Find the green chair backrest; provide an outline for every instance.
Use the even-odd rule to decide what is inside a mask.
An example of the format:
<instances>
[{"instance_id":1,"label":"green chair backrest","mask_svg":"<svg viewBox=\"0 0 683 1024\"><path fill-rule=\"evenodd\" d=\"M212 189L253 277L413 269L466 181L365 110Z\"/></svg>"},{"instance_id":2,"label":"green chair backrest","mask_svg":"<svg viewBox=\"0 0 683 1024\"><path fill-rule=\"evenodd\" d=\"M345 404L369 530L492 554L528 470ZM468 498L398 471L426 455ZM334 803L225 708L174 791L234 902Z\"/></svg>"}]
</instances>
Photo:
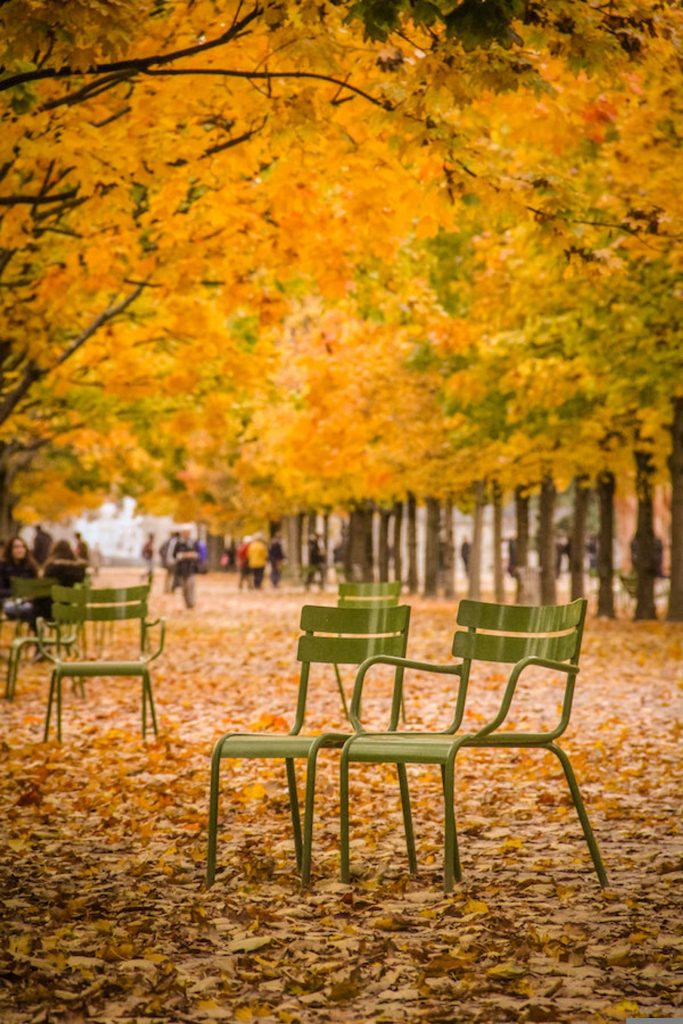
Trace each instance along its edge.
<instances>
[{"instance_id":1,"label":"green chair backrest","mask_svg":"<svg viewBox=\"0 0 683 1024\"><path fill-rule=\"evenodd\" d=\"M453 642L453 654L463 660L462 675L463 684L460 689L453 724L458 727L462 721L472 661L503 663L514 665L529 657L534 657L577 666L576 671L567 673L560 717L557 727L546 735L554 739L563 733L569 722L587 605L586 599L579 599L569 604L557 606L512 606L466 600L460 602L456 619L458 625L466 627L468 631L456 630ZM510 704L511 695L504 697L497 719L503 722Z\"/></svg>"},{"instance_id":2,"label":"green chair backrest","mask_svg":"<svg viewBox=\"0 0 683 1024\"><path fill-rule=\"evenodd\" d=\"M585 600L579 599L570 604L557 606L524 606L504 605L467 600L460 601L456 621L458 625L467 627L467 632L458 629L453 639L453 655L467 661L472 660L513 664L528 656L534 656L557 661L571 661L577 664L581 642L586 606Z\"/></svg>"},{"instance_id":3,"label":"green chair backrest","mask_svg":"<svg viewBox=\"0 0 683 1024\"><path fill-rule=\"evenodd\" d=\"M377 604L381 604L385 606L398 605L401 591L401 581L394 582L370 583L340 583L338 594L338 606L362 608Z\"/></svg>"},{"instance_id":4,"label":"green chair backrest","mask_svg":"<svg viewBox=\"0 0 683 1024\"><path fill-rule=\"evenodd\" d=\"M368 658L380 654L404 657L406 651L411 610L409 606L359 608L303 606L300 623L304 635L299 638L297 658L301 663L301 671L295 723L291 732L296 733L302 729L305 716L310 668L313 663L359 665Z\"/></svg>"},{"instance_id":5,"label":"green chair backrest","mask_svg":"<svg viewBox=\"0 0 683 1024\"><path fill-rule=\"evenodd\" d=\"M147 615L147 601L150 588L146 585L124 588L93 588L85 586L66 587L57 585L52 588L52 617L57 623L80 624L88 621L109 622L124 620L144 620Z\"/></svg>"},{"instance_id":6,"label":"green chair backrest","mask_svg":"<svg viewBox=\"0 0 683 1024\"><path fill-rule=\"evenodd\" d=\"M52 589L56 584L56 580L49 578L25 578L13 577L10 581L11 590L14 597L26 600L49 597Z\"/></svg>"}]
</instances>

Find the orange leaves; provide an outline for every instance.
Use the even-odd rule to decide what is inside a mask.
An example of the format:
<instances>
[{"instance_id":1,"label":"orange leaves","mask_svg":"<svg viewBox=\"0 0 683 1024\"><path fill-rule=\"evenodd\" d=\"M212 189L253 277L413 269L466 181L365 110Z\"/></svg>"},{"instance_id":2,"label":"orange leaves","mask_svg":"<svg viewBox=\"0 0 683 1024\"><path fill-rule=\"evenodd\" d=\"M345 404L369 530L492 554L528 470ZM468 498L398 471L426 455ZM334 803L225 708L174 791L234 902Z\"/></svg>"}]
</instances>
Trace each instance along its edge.
<instances>
[{"instance_id":1,"label":"orange leaves","mask_svg":"<svg viewBox=\"0 0 683 1024\"><path fill-rule=\"evenodd\" d=\"M3 898L0 1015L17 1023L47 1016L123 1020L132 1013L162 1020L386 1021L403 1024L453 1019L454 1005L463 1024L492 1018L576 1024L579 1020L616 1021L631 1016L674 1017L679 1007L681 862L676 790L676 685L680 678L680 626L588 621L583 670L578 678L571 735L566 739L614 888L598 891L559 765L539 751L512 759L508 751L462 752L455 777L464 881L449 898L440 891L442 829L440 772L429 765L409 770L420 874L408 876L395 774L357 765L352 774L352 845L357 876L350 887L338 882L338 753L320 757L314 837L315 870L312 888L300 890L288 818L286 777L282 764L234 761L222 773L219 875L212 890L203 889L210 752L213 741L225 730L284 729L295 700L294 657L301 593L238 593L234 580L210 575L200 579L197 611L189 615L157 584L152 608L169 619L166 655L153 676L161 729L158 742L143 744L138 735L139 688L122 680L93 681L84 700L66 688L70 733L61 747L39 743L45 700L45 666L25 664L17 700L0 706L4 728L0 800L7 809L0 883ZM411 654L419 660L447 647L453 626L453 604L414 600ZM453 699L447 678L415 679L407 695L410 725L431 727ZM334 677L321 668L311 679L313 728L341 719ZM486 720L500 697L499 669L472 679L471 702ZM378 679L377 701L389 699L391 681ZM36 788L43 793L42 803L20 797Z\"/></svg>"}]
</instances>

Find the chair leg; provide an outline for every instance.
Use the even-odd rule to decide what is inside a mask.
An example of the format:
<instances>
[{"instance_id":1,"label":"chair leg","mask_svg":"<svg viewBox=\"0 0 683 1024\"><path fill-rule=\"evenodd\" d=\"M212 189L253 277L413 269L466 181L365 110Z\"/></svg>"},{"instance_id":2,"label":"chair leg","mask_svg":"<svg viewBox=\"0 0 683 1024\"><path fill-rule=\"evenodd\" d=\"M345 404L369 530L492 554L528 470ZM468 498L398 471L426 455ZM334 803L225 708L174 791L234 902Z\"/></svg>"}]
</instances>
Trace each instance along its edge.
<instances>
[{"instance_id":1,"label":"chair leg","mask_svg":"<svg viewBox=\"0 0 683 1024\"><path fill-rule=\"evenodd\" d=\"M149 704L150 715L155 738L158 734L158 729L151 683L151 677L149 671L145 669L143 675L142 717L142 735L144 739L146 735L146 709L147 701Z\"/></svg>"},{"instance_id":2,"label":"chair leg","mask_svg":"<svg viewBox=\"0 0 683 1024\"><path fill-rule=\"evenodd\" d=\"M51 675L48 702L44 732L43 741L47 742L49 735L50 722L56 682L56 670L53 670Z\"/></svg>"},{"instance_id":3,"label":"chair leg","mask_svg":"<svg viewBox=\"0 0 683 1024\"><path fill-rule=\"evenodd\" d=\"M315 745L310 749L307 761L307 771L304 818L303 842L301 872L302 886L308 886L310 882L312 855L313 825L314 817L315 788L317 761L319 746Z\"/></svg>"},{"instance_id":4,"label":"chair leg","mask_svg":"<svg viewBox=\"0 0 683 1024\"><path fill-rule=\"evenodd\" d=\"M10 701L14 699L19 663L19 653L20 649L14 641L10 648L7 671L7 676L5 694L5 698Z\"/></svg>"},{"instance_id":5,"label":"chair leg","mask_svg":"<svg viewBox=\"0 0 683 1024\"><path fill-rule=\"evenodd\" d=\"M417 862L409 790L406 764L397 763L396 766L399 780L403 818L408 858L409 868L411 875L417 875Z\"/></svg>"},{"instance_id":6,"label":"chair leg","mask_svg":"<svg viewBox=\"0 0 683 1024\"><path fill-rule=\"evenodd\" d=\"M444 893L451 893L455 881L460 881L462 876L458 847L454 802L454 785L456 748L449 756L446 764L442 766L442 777L444 800Z\"/></svg>"},{"instance_id":7,"label":"chair leg","mask_svg":"<svg viewBox=\"0 0 683 1024\"><path fill-rule=\"evenodd\" d=\"M337 684L343 707L345 716L349 721L349 711L346 697L338 665L335 662L334 667Z\"/></svg>"},{"instance_id":8,"label":"chair leg","mask_svg":"<svg viewBox=\"0 0 683 1024\"><path fill-rule=\"evenodd\" d=\"M302 865L302 838L298 792L297 788L294 759L290 758L285 758L288 788L294 840L297 870L301 871Z\"/></svg>"},{"instance_id":9,"label":"chair leg","mask_svg":"<svg viewBox=\"0 0 683 1024\"><path fill-rule=\"evenodd\" d=\"M546 748L554 753L559 759L562 766L592 859L601 887L605 888L608 884L607 874L601 856L581 795L575 775L568 756L564 750L554 744L548 744Z\"/></svg>"},{"instance_id":10,"label":"chair leg","mask_svg":"<svg viewBox=\"0 0 683 1024\"><path fill-rule=\"evenodd\" d=\"M209 888L213 885L215 880L219 798L221 756L223 743L221 739L215 746L212 756L208 832L207 865L206 887Z\"/></svg>"},{"instance_id":11,"label":"chair leg","mask_svg":"<svg viewBox=\"0 0 683 1024\"><path fill-rule=\"evenodd\" d=\"M62 677L59 668L56 672L56 702L57 724L57 739L60 744L62 740L61 717L62 719Z\"/></svg>"},{"instance_id":12,"label":"chair leg","mask_svg":"<svg viewBox=\"0 0 683 1024\"><path fill-rule=\"evenodd\" d=\"M350 882L349 817L349 751L346 744L342 751L340 762L340 850L341 862L340 877L342 882L346 883Z\"/></svg>"},{"instance_id":13,"label":"chair leg","mask_svg":"<svg viewBox=\"0 0 683 1024\"><path fill-rule=\"evenodd\" d=\"M142 738L146 739L147 713L147 681L143 672L141 684L142 695L142 707L141 712L142 724Z\"/></svg>"}]
</instances>

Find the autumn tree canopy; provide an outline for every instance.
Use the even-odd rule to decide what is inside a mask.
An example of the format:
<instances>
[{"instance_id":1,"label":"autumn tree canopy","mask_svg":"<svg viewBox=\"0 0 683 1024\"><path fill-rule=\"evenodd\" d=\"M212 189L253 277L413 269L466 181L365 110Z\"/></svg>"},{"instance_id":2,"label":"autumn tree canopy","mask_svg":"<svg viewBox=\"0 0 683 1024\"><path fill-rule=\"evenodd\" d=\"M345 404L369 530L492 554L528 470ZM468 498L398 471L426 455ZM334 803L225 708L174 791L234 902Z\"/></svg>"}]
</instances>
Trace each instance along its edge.
<instances>
[{"instance_id":1,"label":"autumn tree canopy","mask_svg":"<svg viewBox=\"0 0 683 1024\"><path fill-rule=\"evenodd\" d=\"M635 0L616 9L570 1L548 5L507 0L458 3L239 3L179 2L72 5L2 4L2 63L0 457L5 513L35 515L118 487L144 494L149 506L225 525L235 518L417 495L463 500L478 479L496 480L505 490L607 471L634 482L634 448L665 477L673 414L682 400L679 331L682 210L680 51L683 19L679 4Z\"/></svg>"}]
</instances>

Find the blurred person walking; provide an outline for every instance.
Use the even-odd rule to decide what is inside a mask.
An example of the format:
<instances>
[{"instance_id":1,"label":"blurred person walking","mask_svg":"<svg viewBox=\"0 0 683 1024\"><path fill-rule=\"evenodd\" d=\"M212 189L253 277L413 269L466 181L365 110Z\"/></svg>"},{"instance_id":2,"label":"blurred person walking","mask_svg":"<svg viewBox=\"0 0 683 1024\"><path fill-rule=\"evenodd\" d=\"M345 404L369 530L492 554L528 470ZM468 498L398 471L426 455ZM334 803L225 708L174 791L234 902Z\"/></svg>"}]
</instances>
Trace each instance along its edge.
<instances>
[{"instance_id":1,"label":"blurred person walking","mask_svg":"<svg viewBox=\"0 0 683 1024\"><path fill-rule=\"evenodd\" d=\"M42 566L47 559L51 551L53 542L51 534L44 529L40 523L36 527L33 544L33 558L38 566Z\"/></svg>"},{"instance_id":2,"label":"blurred person walking","mask_svg":"<svg viewBox=\"0 0 683 1024\"><path fill-rule=\"evenodd\" d=\"M194 608L196 601L196 576L200 561L199 544L191 539L191 528L183 527L174 548L173 555L174 568L173 589L180 586L185 604L188 609Z\"/></svg>"},{"instance_id":3,"label":"blurred person walking","mask_svg":"<svg viewBox=\"0 0 683 1024\"><path fill-rule=\"evenodd\" d=\"M255 589L261 589L268 557L268 549L265 543L264 537L261 532L257 532L254 536L248 547L247 558L249 569L253 579L253 585Z\"/></svg>"},{"instance_id":4,"label":"blurred person walking","mask_svg":"<svg viewBox=\"0 0 683 1024\"><path fill-rule=\"evenodd\" d=\"M273 587L277 588L281 580L282 572L282 565L286 558L282 544L280 534L276 533L272 539L268 549L268 559L271 568L270 573L271 582Z\"/></svg>"}]
</instances>

